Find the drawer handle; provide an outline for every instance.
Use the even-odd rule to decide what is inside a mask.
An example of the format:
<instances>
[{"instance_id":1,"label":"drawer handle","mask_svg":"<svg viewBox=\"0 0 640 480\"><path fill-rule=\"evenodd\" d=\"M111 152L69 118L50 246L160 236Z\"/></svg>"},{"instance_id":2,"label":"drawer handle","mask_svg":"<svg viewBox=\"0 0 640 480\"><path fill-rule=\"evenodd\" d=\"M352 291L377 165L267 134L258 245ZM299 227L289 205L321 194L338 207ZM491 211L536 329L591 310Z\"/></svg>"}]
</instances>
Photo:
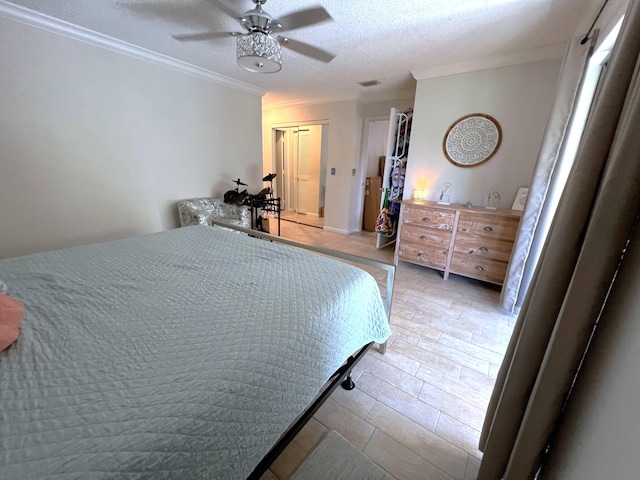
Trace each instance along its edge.
<instances>
[{"instance_id":1,"label":"drawer handle","mask_svg":"<svg viewBox=\"0 0 640 480\"><path fill-rule=\"evenodd\" d=\"M482 252L487 252L488 250L488 248L484 247L480 247L478 250Z\"/></svg>"},{"instance_id":2,"label":"drawer handle","mask_svg":"<svg viewBox=\"0 0 640 480\"><path fill-rule=\"evenodd\" d=\"M423 240L427 240L428 238L427 236L423 235L419 237L421 238L419 239Z\"/></svg>"},{"instance_id":3,"label":"drawer handle","mask_svg":"<svg viewBox=\"0 0 640 480\"><path fill-rule=\"evenodd\" d=\"M475 269L479 271L484 271L484 267L480 266L476 266Z\"/></svg>"},{"instance_id":4,"label":"drawer handle","mask_svg":"<svg viewBox=\"0 0 640 480\"><path fill-rule=\"evenodd\" d=\"M493 231L493 228L490 226L485 226L483 229L483 230L488 231Z\"/></svg>"},{"instance_id":5,"label":"drawer handle","mask_svg":"<svg viewBox=\"0 0 640 480\"><path fill-rule=\"evenodd\" d=\"M416 255L420 258L423 259L425 256L423 252L420 252Z\"/></svg>"},{"instance_id":6,"label":"drawer handle","mask_svg":"<svg viewBox=\"0 0 640 480\"><path fill-rule=\"evenodd\" d=\"M431 221L429 217L424 217L422 220L425 222L430 223L428 222L432 222Z\"/></svg>"}]
</instances>

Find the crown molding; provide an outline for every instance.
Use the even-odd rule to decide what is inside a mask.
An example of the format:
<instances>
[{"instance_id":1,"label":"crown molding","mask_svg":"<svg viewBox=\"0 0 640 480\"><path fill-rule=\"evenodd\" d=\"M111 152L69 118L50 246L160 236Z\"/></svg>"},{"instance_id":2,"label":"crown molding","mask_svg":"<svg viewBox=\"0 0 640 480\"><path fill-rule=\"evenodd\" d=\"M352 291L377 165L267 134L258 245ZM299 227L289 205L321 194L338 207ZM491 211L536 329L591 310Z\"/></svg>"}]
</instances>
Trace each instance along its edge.
<instances>
[{"instance_id":1,"label":"crown molding","mask_svg":"<svg viewBox=\"0 0 640 480\"><path fill-rule=\"evenodd\" d=\"M88 29L3 0L0 0L0 16L57 34L157 65L198 77L221 85L255 95L262 96L266 93L266 90L235 80L194 65L176 59Z\"/></svg>"},{"instance_id":2,"label":"crown molding","mask_svg":"<svg viewBox=\"0 0 640 480\"><path fill-rule=\"evenodd\" d=\"M389 101L394 101L403 100L415 97L415 88L403 89L397 89L384 91L373 93L362 94L362 92L357 92L351 95L337 96L313 97L302 98L268 103L263 100L263 110L265 111L289 108L328 104L349 101L355 101L360 103L367 104Z\"/></svg>"},{"instance_id":3,"label":"crown molding","mask_svg":"<svg viewBox=\"0 0 640 480\"><path fill-rule=\"evenodd\" d=\"M300 98L268 103L263 100L263 110L270 110L306 106L310 106L324 104L337 103L347 101L357 101L357 94L352 94L341 96L334 96L314 97Z\"/></svg>"},{"instance_id":4,"label":"crown molding","mask_svg":"<svg viewBox=\"0 0 640 480\"><path fill-rule=\"evenodd\" d=\"M567 43L560 43L534 48L521 51L478 58L470 61L439 65L417 70L411 72L417 80L421 80L457 74L527 63L560 58L564 57L567 47Z\"/></svg>"}]
</instances>

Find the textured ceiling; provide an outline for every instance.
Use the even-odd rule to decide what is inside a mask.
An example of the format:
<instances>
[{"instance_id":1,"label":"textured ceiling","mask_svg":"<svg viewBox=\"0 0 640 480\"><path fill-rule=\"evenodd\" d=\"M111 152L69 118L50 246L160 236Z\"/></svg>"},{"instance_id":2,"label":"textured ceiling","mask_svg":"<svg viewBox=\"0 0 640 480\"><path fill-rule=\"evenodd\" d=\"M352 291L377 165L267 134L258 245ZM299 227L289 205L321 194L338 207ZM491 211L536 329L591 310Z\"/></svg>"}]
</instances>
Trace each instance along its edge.
<instances>
[{"instance_id":1,"label":"textured ceiling","mask_svg":"<svg viewBox=\"0 0 640 480\"><path fill-rule=\"evenodd\" d=\"M328 65L309 59L287 49L283 50L283 70L275 74L258 74L245 71L235 62L235 39L231 37L201 42L178 42L171 35L216 31L239 31L239 23L204 0L13 0L9 2L188 63L267 91L264 100L265 104L305 101L322 101L360 98L366 101L382 98L398 98L415 88L415 78L425 78L437 72L446 73L500 63L514 63L521 59L538 59L561 56L568 39L586 32L602 4L602 0L269 0L263 8L276 18L300 9L321 4L335 20L290 32L293 39L313 44L337 55ZM255 6L250 0L227 0L241 13ZM363 88L358 82L378 80L381 84Z\"/></svg>"}]
</instances>

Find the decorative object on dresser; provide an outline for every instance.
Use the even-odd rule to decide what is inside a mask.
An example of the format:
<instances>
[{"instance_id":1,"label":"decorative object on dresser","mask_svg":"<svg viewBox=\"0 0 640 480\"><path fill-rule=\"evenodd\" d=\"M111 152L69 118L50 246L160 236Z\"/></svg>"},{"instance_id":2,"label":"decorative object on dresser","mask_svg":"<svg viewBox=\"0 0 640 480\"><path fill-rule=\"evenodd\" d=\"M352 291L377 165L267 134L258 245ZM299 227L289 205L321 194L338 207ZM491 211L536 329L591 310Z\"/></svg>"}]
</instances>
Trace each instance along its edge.
<instances>
[{"instance_id":1,"label":"decorative object on dresser","mask_svg":"<svg viewBox=\"0 0 640 480\"><path fill-rule=\"evenodd\" d=\"M437 203L440 204L445 205L449 205L450 203L451 194L452 188L452 184L449 182L445 182L442 186L440 194Z\"/></svg>"},{"instance_id":2,"label":"decorative object on dresser","mask_svg":"<svg viewBox=\"0 0 640 480\"><path fill-rule=\"evenodd\" d=\"M477 166L489 160L497 151L501 142L501 128L497 120L489 115L480 113L474 113L460 118L451 125L444 136L443 145L443 151L447 159L456 166L465 167Z\"/></svg>"},{"instance_id":3,"label":"decorative object on dresser","mask_svg":"<svg viewBox=\"0 0 640 480\"><path fill-rule=\"evenodd\" d=\"M402 201L398 236L399 240L395 254L395 263L401 260L442 271L445 280L452 273L500 285L503 283L510 258L521 215L520 211L504 209L488 210L483 207L467 207L455 204L443 205L433 202Z\"/></svg>"},{"instance_id":4,"label":"decorative object on dresser","mask_svg":"<svg viewBox=\"0 0 640 480\"><path fill-rule=\"evenodd\" d=\"M425 194L426 194L425 189L423 186L417 185L413 190L412 194L412 198L415 200L424 200Z\"/></svg>"},{"instance_id":5,"label":"decorative object on dresser","mask_svg":"<svg viewBox=\"0 0 640 480\"><path fill-rule=\"evenodd\" d=\"M486 201L485 208L494 210L498 208L499 203L501 199L501 193L499 189L498 185L493 185L486 190Z\"/></svg>"},{"instance_id":6,"label":"decorative object on dresser","mask_svg":"<svg viewBox=\"0 0 640 480\"><path fill-rule=\"evenodd\" d=\"M529 187L520 187L518 190L511 209L516 210L523 211L525 206L528 195Z\"/></svg>"}]
</instances>

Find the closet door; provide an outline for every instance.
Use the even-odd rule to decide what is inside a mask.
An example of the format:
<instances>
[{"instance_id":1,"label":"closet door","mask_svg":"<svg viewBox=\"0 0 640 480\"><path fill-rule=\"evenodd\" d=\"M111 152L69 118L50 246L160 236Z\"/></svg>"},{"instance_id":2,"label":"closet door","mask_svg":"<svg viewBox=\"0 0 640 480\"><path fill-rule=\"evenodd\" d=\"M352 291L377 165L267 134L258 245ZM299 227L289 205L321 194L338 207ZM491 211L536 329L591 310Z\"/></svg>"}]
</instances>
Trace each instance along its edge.
<instances>
[{"instance_id":1,"label":"closet door","mask_svg":"<svg viewBox=\"0 0 640 480\"><path fill-rule=\"evenodd\" d=\"M298 130L297 180L297 212L303 214L308 214L318 216L320 213L320 186L321 164L321 150L322 126L310 126Z\"/></svg>"}]
</instances>

